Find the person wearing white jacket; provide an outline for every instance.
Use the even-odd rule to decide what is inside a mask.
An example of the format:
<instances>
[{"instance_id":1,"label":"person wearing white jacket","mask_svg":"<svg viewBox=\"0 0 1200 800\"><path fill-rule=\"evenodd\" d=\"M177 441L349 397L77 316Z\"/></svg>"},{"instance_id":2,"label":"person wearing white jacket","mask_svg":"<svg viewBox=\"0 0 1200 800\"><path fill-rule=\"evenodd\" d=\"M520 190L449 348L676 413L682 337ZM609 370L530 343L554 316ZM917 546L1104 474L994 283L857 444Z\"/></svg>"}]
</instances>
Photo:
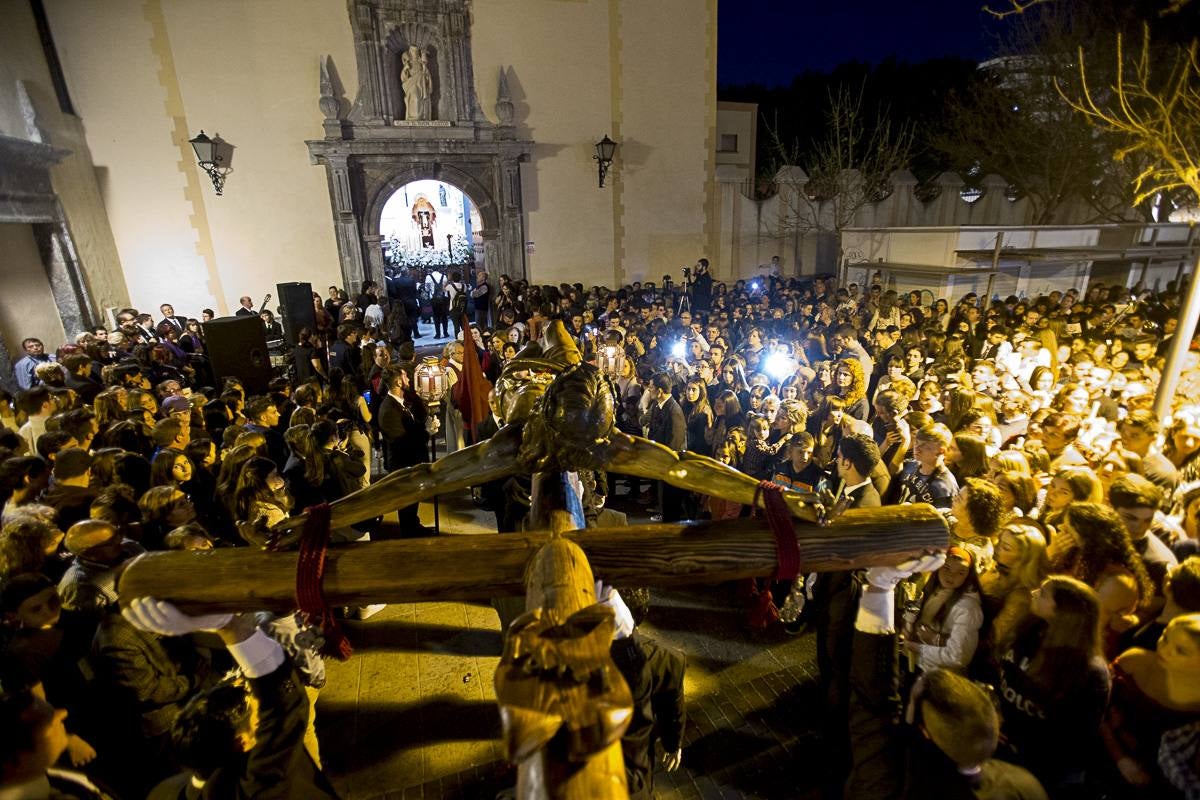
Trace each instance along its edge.
<instances>
[{"instance_id":1,"label":"person wearing white jacket","mask_svg":"<svg viewBox=\"0 0 1200 800\"><path fill-rule=\"evenodd\" d=\"M948 550L945 563L928 581L921 598L920 609L907 626L904 648L915 657L915 665L920 673L943 667L963 674L975 654L984 617L981 600L982 594L974 564L973 554L966 548L954 546Z\"/></svg>"}]
</instances>

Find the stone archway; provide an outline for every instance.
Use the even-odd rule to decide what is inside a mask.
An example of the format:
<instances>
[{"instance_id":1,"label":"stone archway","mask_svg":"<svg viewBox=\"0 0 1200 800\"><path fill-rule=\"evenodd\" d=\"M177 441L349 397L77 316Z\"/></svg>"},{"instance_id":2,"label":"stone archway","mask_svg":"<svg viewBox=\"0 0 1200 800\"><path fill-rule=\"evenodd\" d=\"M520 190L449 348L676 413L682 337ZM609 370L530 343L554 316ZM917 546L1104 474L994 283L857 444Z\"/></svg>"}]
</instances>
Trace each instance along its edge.
<instances>
[{"instance_id":1,"label":"stone archway","mask_svg":"<svg viewBox=\"0 0 1200 800\"><path fill-rule=\"evenodd\" d=\"M476 205L482 219L485 260L490 273L526 278L523 203L519 164L530 159L533 142L518 139L509 114L498 114L501 125L485 119L476 102L470 46L470 17L468 0L354 0L349 18L354 32L359 81L358 93L353 105L342 98L336 72L328 57L322 58L319 107L324 117L324 139L306 142L313 162L325 166L345 289L354 293L365 280L383 281L383 259L379 226L383 205L396 189L413 180L434 179L456 186ZM432 119L412 118L396 91L396 54L410 49L424 53L437 80L432 83Z\"/></svg>"},{"instance_id":2,"label":"stone archway","mask_svg":"<svg viewBox=\"0 0 1200 800\"><path fill-rule=\"evenodd\" d=\"M395 192L416 180L434 180L451 185L463 192L478 211L483 227L475 232L484 244L484 270L503 271L496 262L501 238L501 217L500 210L486 187L470 174L451 164L413 164L396 172L389 177L381 179L367 189L368 199L364 216L364 241L370 249L368 253L371 273L383 273L382 250L382 238L380 223L385 205Z\"/></svg>"}]
</instances>

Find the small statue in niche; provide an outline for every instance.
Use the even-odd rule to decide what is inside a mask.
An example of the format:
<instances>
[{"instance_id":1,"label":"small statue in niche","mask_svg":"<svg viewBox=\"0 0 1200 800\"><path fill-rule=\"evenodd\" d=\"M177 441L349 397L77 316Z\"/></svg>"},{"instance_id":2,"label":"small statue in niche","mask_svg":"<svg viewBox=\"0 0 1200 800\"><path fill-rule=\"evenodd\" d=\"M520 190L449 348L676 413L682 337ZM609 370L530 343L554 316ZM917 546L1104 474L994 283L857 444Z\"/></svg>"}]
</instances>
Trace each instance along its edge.
<instances>
[{"instance_id":1,"label":"small statue in niche","mask_svg":"<svg viewBox=\"0 0 1200 800\"><path fill-rule=\"evenodd\" d=\"M428 63L428 55L425 49L414 45L409 47L401 58L401 86L404 94L405 112L405 119L409 121L428 120L432 119L432 77Z\"/></svg>"},{"instance_id":2,"label":"small statue in niche","mask_svg":"<svg viewBox=\"0 0 1200 800\"><path fill-rule=\"evenodd\" d=\"M436 221L436 211L426 196L422 194L417 197L412 207L411 218L418 228L422 249L434 249L434 225Z\"/></svg>"}]
</instances>

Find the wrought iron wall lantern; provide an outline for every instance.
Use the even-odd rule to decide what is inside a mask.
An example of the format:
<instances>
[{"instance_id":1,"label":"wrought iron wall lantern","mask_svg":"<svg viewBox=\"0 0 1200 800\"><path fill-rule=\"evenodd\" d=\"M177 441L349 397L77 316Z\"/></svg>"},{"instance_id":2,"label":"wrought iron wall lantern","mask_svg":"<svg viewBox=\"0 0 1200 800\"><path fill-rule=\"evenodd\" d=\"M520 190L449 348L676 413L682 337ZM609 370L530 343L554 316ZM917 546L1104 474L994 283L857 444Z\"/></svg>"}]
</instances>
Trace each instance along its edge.
<instances>
[{"instance_id":1,"label":"wrought iron wall lantern","mask_svg":"<svg viewBox=\"0 0 1200 800\"><path fill-rule=\"evenodd\" d=\"M227 174L232 171L231 165L234 148L217 134L210 138L202 130L197 136L189 140L195 152L198 164L210 178L213 184L216 194L221 197Z\"/></svg>"},{"instance_id":2,"label":"wrought iron wall lantern","mask_svg":"<svg viewBox=\"0 0 1200 800\"><path fill-rule=\"evenodd\" d=\"M607 134L601 141L595 144L595 155L592 157L598 162L599 170L599 187L603 188L605 184L605 178L613 160L617 146L617 143L610 139Z\"/></svg>"}]
</instances>

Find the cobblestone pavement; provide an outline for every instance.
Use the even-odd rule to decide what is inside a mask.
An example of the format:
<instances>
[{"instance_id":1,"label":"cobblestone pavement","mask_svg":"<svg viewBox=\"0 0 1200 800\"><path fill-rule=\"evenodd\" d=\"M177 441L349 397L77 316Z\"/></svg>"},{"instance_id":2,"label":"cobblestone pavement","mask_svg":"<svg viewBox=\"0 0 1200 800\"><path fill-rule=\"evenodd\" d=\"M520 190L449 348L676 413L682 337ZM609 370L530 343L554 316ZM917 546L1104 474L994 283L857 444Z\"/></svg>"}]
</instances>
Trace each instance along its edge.
<instances>
[{"instance_id":1,"label":"cobblestone pavement","mask_svg":"<svg viewBox=\"0 0 1200 800\"><path fill-rule=\"evenodd\" d=\"M329 679L317 705L323 764L346 800L386 798L491 798L515 784L515 770L503 761L493 681L501 645L498 617L487 605L446 602L392 605L368 621L346 623L356 651L349 663L329 663ZM682 767L676 773L656 773L656 795L665 800L692 798L814 798L820 766L814 709L814 645L811 633L791 638L781 631L756 635L745 628L728 586L654 593L650 617L641 630L687 655L688 669L685 686L688 718ZM491 516L477 511L464 496L442 499L442 531L460 535L485 533ZM644 522L647 510L629 503L630 522ZM423 522L431 523L432 509L421 506Z\"/></svg>"}]
</instances>

